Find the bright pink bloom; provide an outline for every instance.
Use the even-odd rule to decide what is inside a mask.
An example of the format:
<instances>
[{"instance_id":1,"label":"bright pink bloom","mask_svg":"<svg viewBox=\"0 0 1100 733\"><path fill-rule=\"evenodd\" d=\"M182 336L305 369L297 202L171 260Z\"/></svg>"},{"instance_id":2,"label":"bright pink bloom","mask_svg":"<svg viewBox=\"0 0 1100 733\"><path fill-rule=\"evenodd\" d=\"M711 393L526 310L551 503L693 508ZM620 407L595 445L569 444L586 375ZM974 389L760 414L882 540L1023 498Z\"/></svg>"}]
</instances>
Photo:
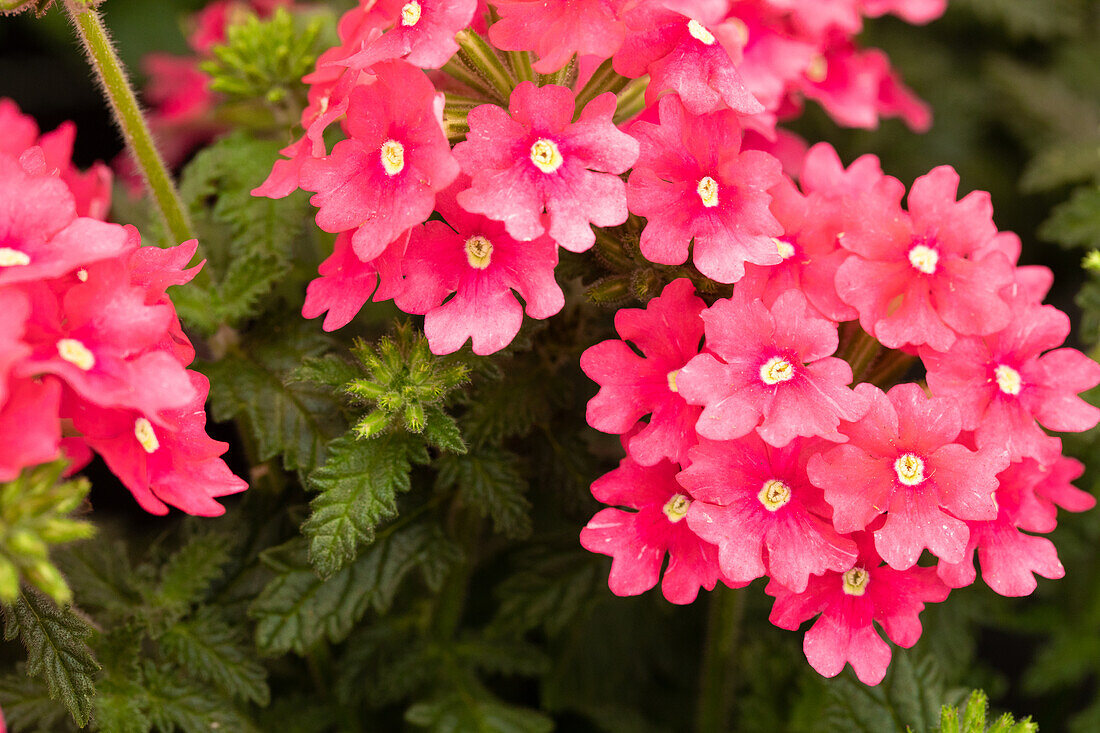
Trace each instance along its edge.
<instances>
[{"instance_id":1,"label":"bright pink bloom","mask_svg":"<svg viewBox=\"0 0 1100 733\"><path fill-rule=\"evenodd\" d=\"M383 253L369 262L362 262L356 255L352 247L350 231L337 235L333 253L319 267L320 276L308 285L302 312L303 318L315 318L328 311L321 327L327 332L339 329L351 321L369 299L380 302L394 297L401 289L401 262L407 243L403 237L390 244Z\"/></svg>"},{"instance_id":2,"label":"bright pink bloom","mask_svg":"<svg viewBox=\"0 0 1100 733\"><path fill-rule=\"evenodd\" d=\"M0 154L6 153L18 159L26 149L37 146L41 148L47 169L59 171L60 178L65 182L73 196L77 216L105 219L110 206L112 175L110 169L102 163L95 163L85 172L80 172L73 164L71 158L76 131L74 123L65 122L53 131L40 135L37 124L31 116L23 115L16 104L10 99L0 98Z\"/></svg>"},{"instance_id":3,"label":"bright pink bloom","mask_svg":"<svg viewBox=\"0 0 1100 733\"><path fill-rule=\"evenodd\" d=\"M214 498L240 492L247 488L247 483L233 475L220 457L229 445L209 438L205 431L206 416L204 406L209 389L209 381L198 372L189 371L191 398L187 405L166 415L163 422L155 422L138 411L102 409L78 401L67 408L66 413L82 433L88 445L103 457L107 464L132 493L143 509L153 514L166 515L169 505L198 516L219 516L226 510Z\"/></svg>"},{"instance_id":4,"label":"bright pink bloom","mask_svg":"<svg viewBox=\"0 0 1100 733\"><path fill-rule=\"evenodd\" d=\"M468 115L470 130L465 140L453 149L465 173L473 178L471 188L458 194L458 203L465 209L504 223L509 235L520 241L530 241L547 232L559 245L575 253L589 249L595 241L590 225L613 226L623 223L628 215L624 182L618 176L633 165L638 156L638 143L612 124L617 98L611 93L602 94L587 105L574 124L574 91L554 84L537 88L532 82L522 82L512 93L508 112L494 105L477 106ZM549 226L544 227L543 212L549 214Z\"/></svg>"},{"instance_id":5,"label":"bright pink bloom","mask_svg":"<svg viewBox=\"0 0 1100 733\"><path fill-rule=\"evenodd\" d=\"M688 514L688 525L699 537L718 546L721 571L733 581L747 583L766 574L795 593L805 591L810 575L820 575L828 570L843 572L851 567L857 556L855 543L837 533L827 519L830 510L821 497L821 491L807 480L805 463L821 441L796 439L783 448L773 448L751 433L738 440L720 442L703 439L690 451L691 465L676 477L695 499Z\"/></svg>"},{"instance_id":6,"label":"bright pink bloom","mask_svg":"<svg viewBox=\"0 0 1100 733\"><path fill-rule=\"evenodd\" d=\"M998 512L993 496L997 486L996 474L1008 465L1007 452L993 450L974 452L958 442L961 424L958 409L950 399L927 397L917 384L897 384L887 395L871 385L861 384L858 390L869 398L872 405L862 420L841 426L849 442L809 459L808 474L814 484L824 489L826 501L834 508L833 524L842 534L863 529L885 511L886 521L874 534L875 548L890 566L904 571L914 565L925 547L947 562L960 562L970 537L965 520L992 520Z\"/></svg>"},{"instance_id":7,"label":"bright pink bloom","mask_svg":"<svg viewBox=\"0 0 1100 733\"><path fill-rule=\"evenodd\" d=\"M1069 317L1052 306L1033 305L1024 295L1012 299L1012 320L1003 330L987 336L958 338L948 353L939 353L924 346L920 354L928 370L928 385L935 395L949 398L959 406L964 429L975 430L978 447L1003 447L1015 462L1029 455L1047 464L1061 452L1058 440L1046 434L1036 421L1053 430L1079 432L1093 427L1100 418L1100 411L1076 395L1100 383L1100 365L1075 349L1058 349L1070 332Z\"/></svg>"},{"instance_id":8,"label":"bright pink bloom","mask_svg":"<svg viewBox=\"0 0 1100 733\"><path fill-rule=\"evenodd\" d=\"M817 56L806 72L800 88L806 96L819 102L834 119L843 126L872 129L878 126L879 117L901 117L914 131L925 132L931 125L931 113L927 105L905 87L890 66L887 56L877 49L861 50L848 42L831 46L823 55Z\"/></svg>"},{"instance_id":9,"label":"bright pink bloom","mask_svg":"<svg viewBox=\"0 0 1100 733\"><path fill-rule=\"evenodd\" d=\"M581 532L580 541L585 549L614 557L609 578L609 589L618 596L637 595L655 586L659 579L666 555L670 558L662 580L662 592L669 602L684 604L694 601L700 588L713 589L720 576L717 548L699 538L684 520L692 503L691 497L676 481L677 465L665 460L651 467L642 467L628 457L623 459L619 467L597 480L592 486L593 496L602 503L632 508L636 511L607 508L598 512Z\"/></svg>"},{"instance_id":10,"label":"bright pink bloom","mask_svg":"<svg viewBox=\"0 0 1100 733\"><path fill-rule=\"evenodd\" d=\"M833 198L840 198L868 193L880 186L882 195L900 201L904 194L904 186L898 179L884 175L877 156L869 154L858 157L846 170L834 147L827 143L817 143L806 152L800 179L802 191L807 194L817 194Z\"/></svg>"},{"instance_id":11,"label":"bright pink bloom","mask_svg":"<svg viewBox=\"0 0 1100 733\"><path fill-rule=\"evenodd\" d=\"M554 277L554 269L558 261L557 245L547 236L528 242L518 242L507 234L503 224L463 210L455 200L456 191L468 185L468 180L460 179L451 188L439 195L436 208L445 221L430 221L412 230L408 249L402 263L405 279L394 300L405 312L425 314L424 331L434 354L445 354L455 352L471 338L474 353L484 355L496 352L508 345L521 328L524 307L516 299L517 294L523 299L529 318L545 319L559 312L564 304L564 296Z\"/></svg>"},{"instance_id":12,"label":"bright pink bloom","mask_svg":"<svg viewBox=\"0 0 1100 733\"><path fill-rule=\"evenodd\" d=\"M659 103L660 125L637 121L631 128L631 134L638 139L642 151L627 184L627 201L631 211L648 219L640 241L642 255L659 264L680 264L686 260L693 241L693 261L701 273L720 282L735 282L743 276L745 262L769 266L782 261L774 239L784 230L768 208L771 198L767 191L782 181L781 165L776 158L759 151L740 151L740 127L735 113L725 110L698 117L688 114L675 96L666 96Z\"/></svg>"},{"instance_id":13,"label":"bright pink bloom","mask_svg":"<svg viewBox=\"0 0 1100 733\"><path fill-rule=\"evenodd\" d=\"M32 349L22 340L25 332L26 322L31 313L31 303L23 292L15 288L0 288L0 312L4 316L0 321L0 407L1 409L9 396L8 376L14 366L31 353Z\"/></svg>"},{"instance_id":14,"label":"bright pink bloom","mask_svg":"<svg viewBox=\"0 0 1100 733\"><path fill-rule=\"evenodd\" d=\"M943 166L916 180L908 197L909 213L902 212L895 184L879 184L872 193L853 199L849 224L840 244L854 254L840 266L835 279L839 296L858 310L862 327L889 348L925 344L938 351L948 351L957 335L986 335L1007 326L1011 309L998 293L1012 282L1012 267L1001 252L991 252L978 259L974 255L996 235L988 193L974 192L955 203L959 177L951 167Z\"/></svg>"},{"instance_id":15,"label":"bright pink bloom","mask_svg":"<svg viewBox=\"0 0 1100 733\"><path fill-rule=\"evenodd\" d=\"M891 657L890 647L875 630L874 623L878 624L892 641L905 648L913 646L923 632L918 616L927 602L943 602L951 591L937 578L935 568L912 567L904 572L882 564L867 535L861 533L855 537L861 553L858 562L844 573L829 572L822 576L811 577L805 593L795 593L772 580L764 590L776 599L769 619L778 627L791 630L820 613L820 617L805 634L803 648L810 665L823 676L834 677L842 671L846 663L850 664L863 684L876 685L883 679Z\"/></svg>"},{"instance_id":16,"label":"bright pink bloom","mask_svg":"<svg viewBox=\"0 0 1100 733\"><path fill-rule=\"evenodd\" d=\"M60 455L61 428L58 413L62 386L55 378L47 376L41 379L30 379L10 378L6 386L8 392L6 401L0 405L0 445L4 446L0 453L0 481L9 481L17 478L23 468L54 460Z\"/></svg>"},{"instance_id":17,"label":"bright pink bloom","mask_svg":"<svg viewBox=\"0 0 1100 733\"><path fill-rule=\"evenodd\" d=\"M615 315L615 327L622 340L608 340L590 347L581 355L580 366L587 376L600 385L600 391L587 404L587 420L592 427L607 433L628 433L645 414L651 414L649 422L626 440L628 454L641 465L653 465L665 458L685 465L689 448L696 442L695 424L701 412L699 408L688 404L678 392L678 371L698 353L703 334L703 322L699 316L706 304L695 295L691 280L681 278L667 285L660 296L649 301L645 309L619 309ZM630 341L644 356L640 357L627 345Z\"/></svg>"},{"instance_id":18,"label":"bright pink bloom","mask_svg":"<svg viewBox=\"0 0 1100 733\"><path fill-rule=\"evenodd\" d=\"M364 263L383 253L387 245L411 227L425 220L434 209L435 194L451 183L460 171L441 127L441 99L423 72L397 60L376 65L377 82L352 91L345 124L349 139L337 143L329 157L304 162L301 169L301 186L316 193L310 200L318 208L317 223L324 231L335 232L357 229L351 240L356 254Z\"/></svg>"},{"instance_id":19,"label":"bright pink bloom","mask_svg":"<svg viewBox=\"0 0 1100 733\"><path fill-rule=\"evenodd\" d=\"M727 108L746 115L764 112L764 107L748 90L731 57L739 54L740 31L745 25L737 21L719 22L722 18L696 19L664 9L656 4L641 4L633 9L626 18L631 30L622 47L615 54L613 64L617 73L634 79L648 73L650 80L645 92L647 104L654 104L663 92L672 91L678 94L687 110L695 116Z\"/></svg>"},{"instance_id":20,"label":"bright pink bloom","mask_svg":"<svg viewBox=\"0 0 1100 733\"><path fill-rule=\"evenodd\" d=\"M477 0L378 0L370 12L385 18L389 30L376 39L365 43L362 49L343 62L351 68L365 70L380 62L399 58L417 67L436 69L442 67L459 48L454 35L470 24L477 6Z\"/></svg>"},{"instance_id":21,"label":"bright pink bloom","mask_svg":"<svg viewBox=\"0 0 1100 733\"><path fill-rule=\"evenodd\" d=\"M1043 507L1034 496L1037 484L1046 478L1035 462L1029 460L1010 466L998 475L999 485L996 494L998 514L995 520L980 522L968 522L970 537L964 559L957 563L940 562L936 572L952 588L968 586L975 581L974 556L976 550L981 566L983 579L991 589L1004 596L1027 596L1038 586L1034 574L1053 579L1062 578L1065 573L1054 546L1048 539L1021 533L1020 529L1047 531L1053 530L1053 516L1043 517Z\"/></svg>"},{"instance_id":22,"label":"bright pink bloom","mask_svg":"<svg viewBox=\"0 0 1100 733\"><path fill-rule=\"evenodd\" d=\"M625 36L625 26L619 15L624 0L571 0L567 2L538 0L491 0L501 18L489 28L489 38L493 45L502 50L533 51L539 56L532 66L538 73L549 74L565 66L573 55L594 55L604 59L610 57L621 45Z\"/></svg>"},{"instance_id":23,"label":"bright pink bloom","mask_svg":"<svg viewBox=\"0 0 1100 733\"><path fill-rule=\"evenodd\" d=\"M119 225L109 224L90 218L77 216L74 197L64 182L48 168L41 148L30 148L17 159L0 152L0 201L5 202L0 208L0 285L60 276L88 263L117 256L128 250L131 246L125 229Z\"/></svg>"},{"instance_id":24,"label":"bright pink bloom","mask_svg":"<svg viewBox=\"0 0 1100 733\"><path fill-rule=\"evenodd\" d=\"M912 24L922 24L927 23L943 15L947 4L947 0L861 0L863 11L867 16L876 17L889 13L896 15Z\"/></svg>"},{"instance_id":25,"label":"bright pink bloom","mask_svg":"<svg viewBox=\"0 0 1100 733\"><path fill-rule=\"evenodd\" d=\"M779 448L799 436L819 436L839 442L846 439L836 430L841 421L856 421L866 409L866 400L846 386L852 381L852 371L847 362L831 356L838 346L837 324L816 314L800 291L789 290L780 295L768 309L759 299L747 302L736 293L732 300L720 300L703 313L707 351L693 358L678 374L677 385L687 403L705 406L696 427L700 435L717 440L740 438L755 428L764 441Z\"/></svg>"}]
</instances>

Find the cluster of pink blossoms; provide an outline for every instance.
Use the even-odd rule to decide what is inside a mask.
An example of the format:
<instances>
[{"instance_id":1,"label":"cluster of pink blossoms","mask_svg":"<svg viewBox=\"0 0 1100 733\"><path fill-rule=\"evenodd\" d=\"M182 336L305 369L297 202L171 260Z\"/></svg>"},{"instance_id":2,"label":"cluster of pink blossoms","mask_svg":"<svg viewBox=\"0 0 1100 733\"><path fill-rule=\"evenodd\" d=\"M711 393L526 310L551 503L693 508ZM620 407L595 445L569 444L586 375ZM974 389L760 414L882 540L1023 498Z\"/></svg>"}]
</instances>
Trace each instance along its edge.
<instances>
[{"instance_id":1,"label":"cluster of pink blossoms","mask_svg":"<svg viewBox=\"0 0 1100 733\"><path fill-rule=\"evenodd\" d=\"M775 124L798 113L805 98L816 100L842 124L871 127L883 116L901 116L918 130L929 125L929 112L899 81L880 51L858 49L853 40L865 17L893 12L913 22L925 22L943 13L944 0L842 0L826 3L785 0L587 0L583 1L492 0L494 23L483 0L363 0L339 21L340 45L322 53L308 82L310 104L302 113L303 136L289 145L256 195L280 198L299 188L313 192L319 228L338 235L334 251L308 290L303 316L325 316L323 327L329 331L347 324L367 301L391 299L405 312L425 315L425 331L435 353L450 353L471 340L475 354L490 354L510 344L526 315L540 320L559 312L565 299L553 276L559 248L582 253L594 244L593 228L622 225L631 213L648 219L641 252L654 263L683 264L694 238L694 263L704 275L726 283L740 279L747 263L770 266L781 261L771 240L783 230L769 210L770 190L783 179L780 159L795 166L805 145ZM646 81L644 98L649 108L616 125L618 98L608 91L577 108L577 90L605 68L624 79ZM490 102L470 66L491 56L510 93L507 108ZM324 133L336 122L346 137L328 150ZM535 85L535 72L573 83ZM465 47L458 68L451 61Z\"/></svg>"},{"instance_id":2,"label":"cluster of pink blossoms","mask_svg":"<svg viewBox=\"0 0 1100 733\"><path fill-rule=\"evenodd\" d=\"M1083 431L1097 424L1100 412L1077 396L1100 382L1100 365L1063 343L1071 329L1067 315L1042 302L1053 280L1047 268L1018 265L1019 239L994 227L988 193L974 192L956 201L958 177L950 168L940 167L915 181L903 209L904 184L882 173L876 158L864 155L845 171L832 148L820 143L805 156L799 188L783 179L768 192L778 231L771 243L775 264L747 264L730 297L706 305L686 278L674 281L644 309L620 310L614 323L621 339L596 344L582 356L581 367L601 388L587 406L590 425L623 436L626 459L592 486L597 500L618 507L601 510L580 534L585 548L613 556L610 589L621 596L646 591L660 580L666 599L685 604L720 581L734 588L767 576L766 592L775 598L771 622L792 630L816 616L803 647L813 668L830 677L850 663L861 680L874 685L884 677L891 650L875 629L876 622L896 644L909 647L920 637L919 611L976 580L975 553L986 585L1004 596L1029 595L1036 587L1035 575L1056 579L1065 574L1050 540L1033 535L1055 529L1057 507L1079 512L1095 505L1094 498L1070 485L1084 470L1079 462L1061 455L1061 441L1042 430ZM925 367L927 385L899 383L884 391L869 381L894 382L888 367L916 359ZM853 386L853 367L857 363L869 379Z\"/></svg>"},{"instance_id":3,"label":"cluster of pink blossoms","mask_svg":"<svg viewBox=\"0 0 1100 733\"><path fill-rule=\"evenodd\" d=\"M881 53L854 45L863 17L892 13L916 23L942 14L944 0L582 0L490 0L494 15L478 0L382 0L360 3L339 22L340 44L319 58L298 138L254 194L280 198L299 188L312 192L319 228L337 234L334 252L307 291L303 316L325 316L326 331L344 326L371 297L423 316L432 351L450 354L472 339L474 353L489 354L509 344L527 316L549 318L564 304L553 275L559 248L581 253L594 245L594 227L625 226L639 237L640 254L655 264L692 267L704 278L733 286L732 297L707 304L687 279L675 280L643 309L620 310L615 319L619 336L587 350L580 365L602 387L587 409L591 426L622 436L627 458L591 488L606 505L580 534L584 547L614 557L609 584L615 594L639 594L660 582L668 600L685 604L720 581L735 588L767 575L775 625L791 629L817 617L804 639L807 658L821 674L834 675L850 662L861 680L874 684L884 676L891 652L874 625L903 647L917 642L922 607L975 580L975 552L986 583L1000 594L1023 595L1064 572L1045 533L1055 527L1056 507L1084 511L1095 501L1069 484L1082 470L1044 430L1088 430L1100 414L1076 395L1100 382L1100 366L1063 344L1070 328L1065 314L1041 303L1052 281L1048 269L1018 266L1019 239L994 227L988 194L973 193L957 201L958 176L945 166L915 181L904 208L905 187L867 155L845 169L830 146L807 146L776 126L815 99L842 125L871 127L883 116L900 116L918 131L930 123L929 112L898 80ZM577 95L589 79L609 78L609 68L646 101L634 111L615 93ZM917 357L927 371L927 390L912 382L889 387ZM324 133L337 122L345 137L329 151ZM478 104L493 84L508 102ZM533 83L534 71L573 85Z\"/></svg>"},{"instance_id":4,"label":"cluster of pink blossoms","mask_svg":"<svg viewBox=\"0 0 1100 733\"><path fill-rule=\"evenodd\" d=\"M110 205L110 173L102 164L83 174L70 161L74 131L70 123L40 137L35 122L21 113L12 101L0 98L0 313L0 467L0 482L15 479L24 468L66 456L75 472L98 453L148 512L166 514L169 504L196 515L218 515L225 509L213 499L247 488L219 458L228 446L206 436L204 404L210 386L204 376L185 368L195 356L165 289L189 281L199 268L185 269L197 249L194 240L172 248L142 247L137 230L104 221Z\"/></svg>"}]
</instances>

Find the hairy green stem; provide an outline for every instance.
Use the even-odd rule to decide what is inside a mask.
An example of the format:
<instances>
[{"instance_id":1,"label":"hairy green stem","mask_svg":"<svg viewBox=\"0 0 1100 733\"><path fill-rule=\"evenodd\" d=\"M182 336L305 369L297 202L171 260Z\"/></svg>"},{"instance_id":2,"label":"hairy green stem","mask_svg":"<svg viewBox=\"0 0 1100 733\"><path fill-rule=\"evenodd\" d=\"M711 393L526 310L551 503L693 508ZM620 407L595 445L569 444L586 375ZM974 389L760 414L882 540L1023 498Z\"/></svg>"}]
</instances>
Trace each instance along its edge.
<instances>
[{"instance_id":1,"label":"hairy green stem","mask_svg":"<svg viewBox=\"0 0 1100 733\"><path fill-rule=\"evenodd\" d=\"M458 32L455 37L460 47L457 55L468 68L472 69L491 86L497 95L507 104L515 84L512 74L496 51L477 33L470 28Z\"/></svg>"},{"instance_id":2,"label":"hairy green stem","mask_svg":"<svg viewBox=\"0 0 1100 733\"><path fill-rule=\"evenodd\" d=\"M736 657L744 608L742 592L719 585L710 596L706 636L704 640L703 659L700 675L696 714L696 732L701 733L724 733L729 730L729 719L732 707L735 683Z\"/></svg>"},{"instance_id":3,"label":"hairy green stem","mask_svg":"<svg viewBox=\"0 0 1100 733\"><path fill-rule=\"evenodd\" d=\"M110 40L93 0L65 0L65 6L114 113L127 145L153 194L158 209L172 238L178 243L195 237L190 221L165 165L155 146L154 142L131 85Z\"/></svg>"}]
</instances>

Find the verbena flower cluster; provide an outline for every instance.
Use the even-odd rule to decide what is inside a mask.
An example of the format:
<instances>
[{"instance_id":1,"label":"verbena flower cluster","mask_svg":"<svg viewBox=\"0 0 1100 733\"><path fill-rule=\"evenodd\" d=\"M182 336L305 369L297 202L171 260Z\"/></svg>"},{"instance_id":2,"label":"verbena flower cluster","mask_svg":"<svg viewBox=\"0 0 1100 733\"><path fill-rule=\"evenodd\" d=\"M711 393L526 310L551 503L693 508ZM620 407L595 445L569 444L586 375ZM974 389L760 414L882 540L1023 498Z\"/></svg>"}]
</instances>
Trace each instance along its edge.
<instances>
[{"instance_id":1,"label":"verbena flower cluster","mask_svg":"<svg viewBox=\"0 0 1100 733\"><path fill-rule=\"evenodd\" d=\"M188 282L199 268L185 269L197 249L195 240L170 248L142 247L137 229L104 221L110 205L111 174L102 164L82 173L70 162L75 129L70 123L40 137L37 125L9 100L0 99L0 314L0 482L15 479L24 468L67 456L70 472L80 469L98 453L146 511L165 515L170 505L197 515L219 515L225 510L214 498L246 489L220 458L228 446L206 436L204 406L210 385L204 376L186 368L196 355L180 324L166 288Z\"/></svg>"},{"instance_id":2,"label":"verbena flower cluster","mask_svg":"<svg viewBox=\"0 0 1100 733\"><path fill-rule=\"evenodd\" d=\"M894 13L911 22L929 22L945 9L938 0L670 0L557 2L494 0L491 14L477 0L361 2L339 21L340 45L325 52L306 81L311 89L302 132L254 194L280 198L299 188L311 191L320 229L337 234L335 250L308 291L303 316L325 316L326 331L344 326L371 297L423 316L432 351L449 354L471 341L475 354L490 354L510 344L526 315L545 319L563 308L563 293L553 277L559 248L582 253L595 244L594 228L633 227L642 257L726 286L731 297L703 300L690 279L677 279L643 309L620 310L614 320L620 339L594 345L580 364L601 389L587 408L592 427L622 436L627 457L591 489L607 505L580 534L585 548L614 557L608 585L618 595L640 594L659 583L670 602L688 603L720 582L736 588L766 575L774 624L791 630L816 617L803 644L812 667L831 677L849 663L866 684L882 680L891 654L875 625L897 644L911 647L920 635L919 611L976 579L975 553L985 582L1003 595L1023 595L1064 572L1045 534L1055 527L1057 507L1080 512L1095 502L1070 484L1083 470L1046 431L1088 430L1100 414L1076 395L1100 382L1100 366L1074 349L1060 348L1070 330L1067 316L1042 301L1052 282L1049 269L1018 266L1019 239L994 227L989 196L979 191L957 199L957 173L941 166L906 188L868 155L846 168L828 145L810 147L776 126L814 99L841 125L871 127L883 116L900 116L917 131L930 125L929 111L900 82L881 53L854 44L864 16ZM619 77L621 93L587 94L592 79ZM344 137L329 150L324 134L336 122ZM897 381L923 371L927 385ZM630 108L631 89L645 102Z\"/></svg>"}]
</instances>

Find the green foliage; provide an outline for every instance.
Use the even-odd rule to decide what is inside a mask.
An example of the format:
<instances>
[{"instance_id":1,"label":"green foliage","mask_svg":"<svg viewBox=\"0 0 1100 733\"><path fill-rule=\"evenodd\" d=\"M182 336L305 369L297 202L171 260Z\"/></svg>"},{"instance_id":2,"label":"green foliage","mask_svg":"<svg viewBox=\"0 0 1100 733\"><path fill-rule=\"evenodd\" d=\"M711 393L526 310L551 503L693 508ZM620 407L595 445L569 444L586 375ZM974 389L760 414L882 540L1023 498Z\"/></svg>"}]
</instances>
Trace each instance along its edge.
<instances>
[{"instance_id":1,"label":"green foliage","mask_svg":"<svg viewBox=\"0 0 1100 733\"><path fill-rule=\"evenodd\" d=\"M255 442L255 459L265 461L281 455L284 468L305 474L324 461L327 443L344 431L340 402L328 390L308 382L296 381L290 376L303 360L322 354L332 343L310 324L294 319L277 321L273 319L256 331L256 335L243 338L238 348L220 361L204 365L203 369L212 381L211 406L217 420L239 419L243 422Z\"/></svg>"},{"instance_id":2,"label":"green foliage","mask_svg":"<svg viewBox=\"0 0 1100 733\"><path fill-rule=\"evenodd\" d=\"M1100 247L1100 187L1091 186L1076 189L1069 201L1055 207L1050 217L1039 230L1040 236L1047 240L1055 242L1067 247Z\"/></svg>"},{"instance_id":3,"label":"green foliage","mask_svg":"<svg viewBox=\"0 0 1100 733\"><path fill-rule=\"evenodd\" d=\"M456 692L410 707L405 716L407 722L437 733L548 733L554 728L551 719L537 711L507 704L484 695L473 696Z\"/></svg>"},{"instance_id":4,"label":"green foliage","mask_svg":"<svg viewBox=\"0 0 1100 733\"><path fill-rule=\"evenodd\" d=\"M425 337L407 322L397 326L393 335L383 338L374 348L359 340L352 351L367 376L355 379L346 385L345 392L360 404L373 406L373 410L359 420L354 429L359 438L370 438L399 425L408 432L424 435L429 442L443 450L462 453L466 449L455 421L443 411L442 403L447 394L468 380L468 368L454 357L437 357L432 354Z\"/></svg>"},{"instance_id":5,"label":"green foliage","mask_svg":"<svg viewBox=\"0 0 1100 733\"><path fill-rule=\"evenodd\" d=\"M305 541L295 540L264 554L264 561L275 575L249 609L249 614L257 621L256 644L264 654L280 654L291 650L303 655L324 639L334 643L344 640L369 606L382 613L390 607L399 588L411 571L418 568L429 589L437 589L447 568L460 558L458 551L433 524L414 524L393 528L379 535L355 560L325 580L317 576L308 561Z\"/></svg>"},{"instance_id":6,"label":"green foliage","mask_svg":"<svg viewBox=\"0 0 1100 733\"><path fill-rule=\"evenodd\" d=\"M227 28L225 43L212 49L213 59L202 64L202 70L211 77L210 88L227 96L230 101L261 101L282 114L275 117L287 128L297 122L297 111L305 106L307 89L300 79L311 71L321 48L318 42L324 22L332 17L323 18L294 15L279 7L272 17L264 21L251 14Z\"/></svg>"},{"instance_id":7,"label":"green foliage","mask_svg":"<svg viewBox=\"0 0 1100 733\"><path fill-rule=\"evenodd\" d=\"M496 532L511 538L520 539L530 535L532 527L530 513L531 505L524 495L528 487L519 458L513 453L498 449L487 448L462 455L442 456L437 463L438 473L435 486L442 490L456 490L464 504L473 508L483 517L491 516Z\"/></svg>"},{"instance_id":8,"label":"green foliage","mask_svg":"<svg viewBox=\"0 0 1100 733\"><path fill-rule=\"evenodd\" d=\"M252 701L262 706L267 705L270 699L265 670L251 655L240 630L230 626L211 609L202 609L189 619L171 626L160 640L166 656L179 666L188 669L198 680L211 683L231 696Z\"/></svg>"},{"instance_id":9,"label":"green foliage","mask_svg":"<svg viewBox=\"0 0 1100 733\"><path fill-rule=\"evenodd\" d=\"M239 131L221 139L197 154L182 173L180 193L190 212L207 260L203 278L173 291L173 300L184 322L205 334L211 334L224 324L234 326L260 313L262 300L290 270L296 246L305 229L309 211L306 197L301 192L279 201L251 196L251 191L266 178L280 146L275 142L253 138Z\"/></svg>"},{"instance_id":10,"label":"green foliage","mask_svg":"<svg viewBox=\"0 0 1100 733\"><path fill-rule=\"evenodd\" d=\"M410 490L410 474L413 463L427 463L428 456L422 442L404 433L385 434L374 440L360 441L350 432L329 443L327 462L309 475L308 486L319 493L311 502L311 516L302 526L302 532L309 541L309 560L322 579L331 576L355 558L361 546L373 541L376 525L397 515L397 494Z\"/></svg>"},{"instance_id":11,"label":"green foliage","mask_svg":"<svg viewBox=\"0 0 1100 733\"><path fill-rule=\"evenodd\" d=\"M4 607L5 639L10 640L19 637L28 651L27 675L44 679L49 696L62 702L80 727L86 725L92 713L94 691L93 676L99 668L88 642L93 628L70 607L61 608L45 596L34 591L27 591L13 604Z\"/></svg>"},{"instance_id":12,"label":"green foliage","mask_svg":"<svg viewBox=\"0 0 1100 733\"><path fill-rule=\"evenodd\" d=\"M90 487L86 479L60 480L66 464L63 460L52 463L26 469L14 480L0 484L0 603L14 603L20 594L20 581L29 583L63 605L73 598L69 587L49 557L50 547L92 537L95 527L89 522L69 517L83 503Z\"/></svg>"},{"instance_id":13,"label":"green foliage","mask_svg":"<svg viewBox=\"0 0 1100 733\"><path fill-rule=\"evenodd\" d=\"M1005 713L987 727L988 699L983 691L975 690L970 695L961 713L957 706L944 706L942 710L939 733L1036 733L1039 727L1027 717L1017 723L1011 714Z\"/></svg>"}]
</instances>

